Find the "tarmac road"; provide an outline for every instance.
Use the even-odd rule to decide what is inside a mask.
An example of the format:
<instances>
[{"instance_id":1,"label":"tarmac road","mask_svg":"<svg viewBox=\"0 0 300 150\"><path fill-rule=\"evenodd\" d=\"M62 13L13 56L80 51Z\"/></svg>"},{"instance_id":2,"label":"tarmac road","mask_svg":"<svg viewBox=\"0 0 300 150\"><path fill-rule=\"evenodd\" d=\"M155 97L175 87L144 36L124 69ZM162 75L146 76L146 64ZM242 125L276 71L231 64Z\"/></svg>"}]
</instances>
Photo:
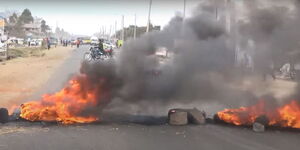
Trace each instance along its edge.
<instances>
[{"instance_id":1,"label":"tarmac road","mask_svg":"<svg viewBox=\"0 0 300 150\"><path fill-rule=\"evenodd\" d=\"M49 80L46 84L46 86L44 87L30 98L30 100L35 99L39 99L43 94L48 93L52 93L56 92L62 88L64 87L64 86L72 76L78 73L79 73L80 66L82 61L83 61L84 53L88 51L89 50L89 46L84 45L77 48L74 47L74 48L73 52L72 52L70 57L66 60L56 72Z\"/></svg>"},{"instance_id":2,"label":"tarmac road","mask_svg":"<svg viewBox=\"0 0 300 150\"><path fill-rule=\"evenodd\" d=\"M38 123L10 123L5 125L1 125L0 140L0 149L17 150L103 150L164 150L168 149L177 150L193 150L197 149L210 150L231 150L235 149L246 150L298 150L300 145L299 140L300 136L300 132L268 131L264 133L256 133L249 129L215 125L193 126L195 125L183 126L155 125L152 126L128 123L111 123L65 126L50 125L52 126L43 126Z\"/></svg>"},{"instance_id":3,"label":"tarmac road","mask_svg":"<svg viewBox=\"0 0 300 150\"><path fill-rule=\"evenodd\" d=\"M66 126L58 125L47 125L39 123L21 122L12 122L0 126L0 150L90 150L164 150L168 149L177 150L231 150L235 149L244 150L298 150L300 146L300 131L293 132L289 131L277 131L271 130L264 133L256 133L247 128L234 127L209 124L201 126L190 125L188 126L170 126L164 123L156 124L145 124L142 122L137 123L121 122L107 122L94 124ZM83 57L83 53L89 48L85 46L73 51L71 58L66 61L48 83L47 86L35 95L37 97L46 92L54 92L60 89L70 76L78 72Z\"/></svg>"}]
</instances>

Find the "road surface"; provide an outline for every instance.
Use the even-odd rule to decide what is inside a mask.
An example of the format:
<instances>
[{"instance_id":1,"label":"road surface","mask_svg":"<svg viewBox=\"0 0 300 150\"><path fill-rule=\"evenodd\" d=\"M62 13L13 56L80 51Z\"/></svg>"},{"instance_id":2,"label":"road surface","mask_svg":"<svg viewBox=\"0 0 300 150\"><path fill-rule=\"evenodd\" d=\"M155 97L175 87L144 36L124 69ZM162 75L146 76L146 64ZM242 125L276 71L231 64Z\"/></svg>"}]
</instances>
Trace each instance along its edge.
<instances>
[{"instance_id":1,"label":"road surface","mask_svg":"<svg viewBox=\"0 0 300 150\"><path fill-rule=\"evenodd\" d=\"M180 150L232 150L236 149L243 150L281 150L285 149L292 150L298 150L300 146L300 131L278 131L270 130L264 133L255 133L250 129L237 127L209 124L201 126L192 125L186 126L170 126L162 122L158 124L148 124L141 122L137 123L115 122L106 122L94 124L64 126L60 125L24 122L12 122L0 126L0 150L91 150ZM49 92L54 92L60 89L72 75L78 72L84 53L87 47L83 47L73 51L71 58L66 61L43 89L34 96L39 97L42 93Z\"/></svg>"},{"instance_id":2,"label":"road surface","mask_svg":"<svg viewBox=\"0 0 300 150\"><path fill-rule=\"evenodd\" d=\"M161 125L146 125L126 123L110 123L82 125L64 126L51 125L46 127L37 123L10 123L5 125L1 125L0 140L0 149L19 150L29 149L32 150L52 150L56 149L71 150L144 150L164 150L168 149L177 150L189 150L202 149L207 150L211 149L216 150L231 150L235 149L246 150L281 150L285 149L294 150L298 150L300 145L299 140L300 136L300 132L268 131L264 133L255 133L248 129L216 125L212 125L196 126L192 125L186 126L170 126L165 124Z\"/></svg>"},{"instance_id":3,"label":"road surface","mask_svg":"<svg viewBox=\"0 0 300 150\"><path fill-rule=\"evenodd\" d=\"M74 48L73 52L72 52L70 57L62 64L52 76L46 84L46 86L42 88L29 99L29 100L36 99L40 98L44 93L52 93L56 92L62 88L68 81L72 76L78 73L79 73L80 66L82 61L83 61L83 56L86 51L88 51L89 47L87 46L82 46L79 48Z\"/></svg>"}]
</instances>

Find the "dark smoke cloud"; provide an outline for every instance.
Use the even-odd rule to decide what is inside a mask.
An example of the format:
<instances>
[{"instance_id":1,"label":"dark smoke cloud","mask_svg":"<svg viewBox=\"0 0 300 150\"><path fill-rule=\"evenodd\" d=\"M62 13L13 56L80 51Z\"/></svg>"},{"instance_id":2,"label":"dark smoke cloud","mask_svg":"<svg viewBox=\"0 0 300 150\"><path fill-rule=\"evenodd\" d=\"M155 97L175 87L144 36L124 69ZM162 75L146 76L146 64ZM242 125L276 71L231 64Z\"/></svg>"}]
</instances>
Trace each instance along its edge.
<instances>
[{"instance_id":1,"label":"dark smoke cloud","mask_svg":"<svg viewBox=\"0 0 300 150\"><path fill-rule=\"evenodd\" d=\"M227 33L224 25L224 21L216 21L214 9L214 5L210 3L206 3L199 6L191 18L184 19L179 16L174 17L163 31L147 34L136 40L127 41L121 51L121 54L115 62L109 62L83 63L81 73L87 75L91 81L98 81L99 78L105 78L107 83L105 86L111 93L111 97L102 104L100 102L100 109L106 108L111 110L115 107L123 107L131 110L130 104L135 105L141 110L145 111L154 107L163 106L174 103L179 103L186 104L196 102L203 102L207 103L214 102L235 106L250 102L255 103L259 98L251 91L236 87L234 83L238 82L242 79L237 74L237 69L235 65L235 50L233 44L235 32ZM240 40L246 43L249 39L255 42L256 53L252 56L255 61L254 70L260 73L268 68L273 63L282 63L287 59L286 52L298 49L300 40L299 19L298 4L294 10L290 10L286 7L272 6L273 7L260 8L258 2L245 3L249 6L248 20L237 25L241 35ZM162 65L157 57L153 55L158 47L165 46L175 56L166 60ZM161 74L158 76L154 75L157 69ZM100 84L96 82L90 82L93 84ZM296 1L289 1L293 3Z\"/></svg>"},{"instance_id":2,"label":"dark smoke cloud","mask_svg":"<svg viewBox=\"0 0 300 150\"><path fill-rule=\"evenodd\" d=\"M300 24L300 0L290 0L284 1L268 0L268 6L261 7L260 1L256 1L248 2L249 6L249 21L240 25L240 33L242 33L246 40L253 40L255 44L255 54L253 54L254 64L256 72L270 72L272 67L277 71L284 63L291 63L293 69L295 64L299 63L300 57L299 53L300 51L300 43L299 45L300 37L300 31L298 28ZM299 99L298 93L286 97L288 98L280 102L288 102L292 99ZM298 92L300 88L299 86L295 91ZM273 99L271 98L265 98L268 99Z\"/></svg>"}]
</instances>

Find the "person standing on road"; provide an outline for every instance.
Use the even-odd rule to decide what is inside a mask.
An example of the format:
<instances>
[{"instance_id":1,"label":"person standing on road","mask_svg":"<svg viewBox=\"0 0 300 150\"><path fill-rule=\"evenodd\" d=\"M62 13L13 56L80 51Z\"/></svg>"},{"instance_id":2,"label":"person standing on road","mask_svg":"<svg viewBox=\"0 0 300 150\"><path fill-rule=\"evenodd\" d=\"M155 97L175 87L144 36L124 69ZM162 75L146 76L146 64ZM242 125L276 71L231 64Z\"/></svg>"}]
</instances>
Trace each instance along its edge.
<instances>
[{"instance_id":1,"label":"person standing on road","mask_svg":"<svg viewBox=\"0 0 300 150\"><path fill-rule=\"evenodd\" d=\"M119 48L118 45L118 41L117 39L115 44L117 48Z\"/></svg>"},{"instance_id":2,"label":"person standing on road","mask_svg":"<svg viewBox=\"0 0 300 150\"><path fill-rule=\"evenodd\" d=\"M47 48L49 51L51 47L49 38L46 38Z\"/></svg>"},{"instance_id":3,"label":"person standing on road","mask_svg":"<svg viewBox=\"0 0 300 150\"><path fill-rule=\"evenodd\" d=\"M79 48L80 42L78 38L76 42L77 48Z\"/></svg>"},{"instance_id":4,"label":"person standing on road","mask_svg":"<svg viewBox=\"0 0 300 150\"><path fill-rule=\"evenodd\" d=\"M28 39L27 42L29 48L30 46L30 41L32 40Z\"/></svg>"},{"instance_id":5,"label":"person standing on road","mask_svg":"<svg viewBox=\"0 0 300 150\"><path fill-rule=\"evenodd\" d=\"M100 53L102 54L106 54L104 52L103 43L101 39L99 39L99 45L98 45Z\"/></svg>"},{"instance_id":6,"label":"person standing on road","mask_svg":"<svg viewBox=\"0 0 300 150\"><path fill-rule=\"evenodd\" d=\"M110 48L109 52L108 52L110 57L112 58L113 54L113 49L111 45Z\"/></svg>"}]
</instances>

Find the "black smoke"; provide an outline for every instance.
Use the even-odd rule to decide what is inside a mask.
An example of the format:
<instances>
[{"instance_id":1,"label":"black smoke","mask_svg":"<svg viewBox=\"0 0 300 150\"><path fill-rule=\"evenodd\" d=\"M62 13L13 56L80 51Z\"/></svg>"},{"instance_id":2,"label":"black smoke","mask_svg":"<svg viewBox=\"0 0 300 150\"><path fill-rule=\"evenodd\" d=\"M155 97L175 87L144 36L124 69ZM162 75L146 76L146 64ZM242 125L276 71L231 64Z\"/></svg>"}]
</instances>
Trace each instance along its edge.
<instances>
[{"instance_id":1,"label":"black smoke","mask_svg":"<svg viewBox=\"0 0 300 150\"><path fill-rule=\"evenodd\" d=\"M261 74L267 71L270 66L275 64L276 67L291 60L295 61L299 58L289 58L288 53L293 51L299 48L300 35L299 24L299 14L297 2L290 0L287 6L281 6L273 5L277 2L270 1L268 7L261 7L260 1L245 2L245 8L248 8L247 19L235 23L236 30L240 35L239 40L237 40L236 32L226 32L225 20L216 20L214 8L215 8L215 3L202 3L196 9L192 17L184 19L176 15L162 31L149 33L135 40L130 40L125 43L121 50L120 54L115 61L88 63L84 62L81 69L81 73L87 75L91 81L101 78L105 78L109 81L107 87L112 93L110 99L98 109L103 109L126 108L125 111L132 111L129 109L135 109L139 111L145 111L175 103L184 104L188 104L196 102L211 103L218 103L231 106L238 106L247 103L254 103L259 99L255 93L251 90L241 88L235 83L239 83L243 80L239 73L241 68L236 68L236 51L234 47L236 41L246 42L250 40L255 42L255 52L252 56L254 63L254 72ZM160 58L153 55L158 47L167 47L172 57L168 58L161 64ZM290 5L295 7L289 8Z\"/></svg>"}]
</instances>

